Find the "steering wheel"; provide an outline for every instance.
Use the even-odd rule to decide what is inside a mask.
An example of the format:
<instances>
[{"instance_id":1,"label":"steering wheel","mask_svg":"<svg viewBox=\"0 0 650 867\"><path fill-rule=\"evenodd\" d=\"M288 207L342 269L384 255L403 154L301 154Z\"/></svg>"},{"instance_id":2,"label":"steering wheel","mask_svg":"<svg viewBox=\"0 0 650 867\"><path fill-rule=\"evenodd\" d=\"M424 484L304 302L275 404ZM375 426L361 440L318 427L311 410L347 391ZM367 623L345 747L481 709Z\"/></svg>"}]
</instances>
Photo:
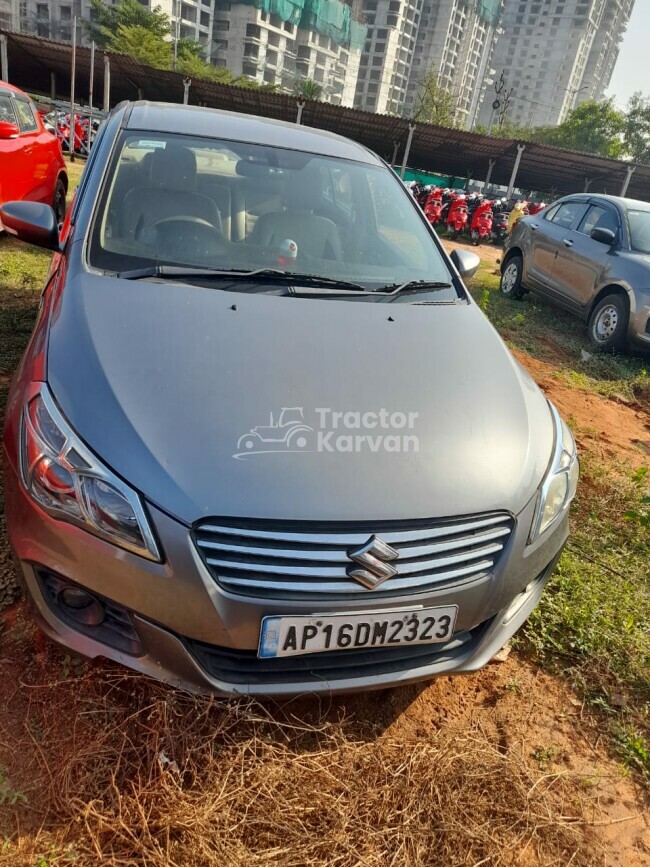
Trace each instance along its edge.
<instances>
[{"instance_id":1,"label":"steering wheel","mask_svg":"<svg viewBox=\"0 0 650 867\"><path fill-rule=\"evenodd\" d=\"M188 256L202 260L211 260L215 253L224 251L228 243L219 228L199 217L187 216L174 216L163 218L150 225L142 235L152 235L165 251L179 261Z\"/></svg>"}]
</instances>

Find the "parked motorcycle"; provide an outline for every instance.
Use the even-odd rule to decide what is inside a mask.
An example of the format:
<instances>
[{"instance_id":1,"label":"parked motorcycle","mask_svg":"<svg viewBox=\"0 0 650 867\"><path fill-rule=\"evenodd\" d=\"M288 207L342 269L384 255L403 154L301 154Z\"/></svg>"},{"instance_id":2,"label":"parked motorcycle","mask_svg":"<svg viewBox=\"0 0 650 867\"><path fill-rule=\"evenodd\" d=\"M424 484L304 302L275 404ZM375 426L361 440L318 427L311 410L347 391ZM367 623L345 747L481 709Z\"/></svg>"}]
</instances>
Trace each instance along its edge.
<instances>
[{"instance_id":1,"label":"parked motorcycle","mask_svg":"<svg viewBox=\"0 0 650 867\"><path fill-rule=\"evenodd\" d=\"M452 203L450 207L447 219L447 235L452 239L457 237L466 230L468 223L468 215L467 200L465 195L459 195Z\"/></svg>"},{"instance_id":2,"label":"parked motorcycle","mask_svg":"<svg viewBox=\"0 0 650 867\"><path fill-rule=\"evenodd\" d=\"M503 244L508 232L508 220L509 216L508 212L507 203L502 200L496 200L493 204L493 220L490 238L493 244Z\"/></svg>"},{"instance_id":3,"label":"parked motorcycle","mask_svg":"<svg viewBox=\"0 0 650 867\"><path fill-rule=\"evenodd\" d=\"M477 246L491 237L493 222L492 200L487 199L483 199L475 208L470 223L470 232L472 243Z\"/></svg>"},{"instance_id":4,"label":"parked motorcycle","mask_svg":"<svg viewBox=\"0 0 650 867\"><path fill-rule=\"evenodd\" d=\"M444 191L440 188L434 187L432 192L430 192L424 205L424 212L429 222L433 225L435 225L440 222L442 215L443 205L442 196Z\"/></svg>"}]
</instances>

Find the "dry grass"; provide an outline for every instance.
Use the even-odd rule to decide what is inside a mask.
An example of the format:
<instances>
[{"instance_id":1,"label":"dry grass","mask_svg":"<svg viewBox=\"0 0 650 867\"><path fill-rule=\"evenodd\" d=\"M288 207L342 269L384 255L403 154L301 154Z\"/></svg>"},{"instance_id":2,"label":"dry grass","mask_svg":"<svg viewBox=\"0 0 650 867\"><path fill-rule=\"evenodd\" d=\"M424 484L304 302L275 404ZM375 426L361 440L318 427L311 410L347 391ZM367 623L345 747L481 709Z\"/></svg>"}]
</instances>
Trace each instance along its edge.
<instances>
[{"instance_id":1,"label":"dry grass","mask_svg":"<svg viewBox=\"0 0 650 867\"><path fill-rule=\"evenodd\" d=\"M603 862L591 842L587 803L578 782L566 772L544 774L528 762L520 747L507 747L477 721L470 726L446 727L423 738L394 738L385 733L362 734L353 719L307 722L315 710L301 713L295 704L269 706L194 698L109 666L85 671L75 678L19 685L8 703L23 710L22 733L7 744L10 733L0 729L1 745L33 757L25 763L26 780L46 780L45 790L24 790L29 802L0 810L6 843L0 850L1 867L44 867L57 864L168 867L359 865L371 867L442 865L595 865Z\"/></svg>"}]
</instances>

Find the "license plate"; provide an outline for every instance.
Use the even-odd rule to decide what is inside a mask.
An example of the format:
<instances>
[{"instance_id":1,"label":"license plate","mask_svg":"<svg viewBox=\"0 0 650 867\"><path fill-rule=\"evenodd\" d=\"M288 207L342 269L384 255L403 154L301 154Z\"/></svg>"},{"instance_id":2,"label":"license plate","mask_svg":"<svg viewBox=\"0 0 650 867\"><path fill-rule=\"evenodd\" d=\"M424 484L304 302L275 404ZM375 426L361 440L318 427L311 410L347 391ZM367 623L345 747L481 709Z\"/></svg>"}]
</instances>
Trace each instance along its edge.
<instances>
[{"instance_id":1,"label":"license plate","mask_svg":"<svg viewBox=\"0 0 650 867\"><path fill-rule=\"evenodd\" d=\"M331 651L417 644L441 643L448 641L452 636L458 608L453 605L443 607L348 614L293 616L266 616L262 621L258 654L259 658L271 658Z\"/></svg>"}]
</instances>

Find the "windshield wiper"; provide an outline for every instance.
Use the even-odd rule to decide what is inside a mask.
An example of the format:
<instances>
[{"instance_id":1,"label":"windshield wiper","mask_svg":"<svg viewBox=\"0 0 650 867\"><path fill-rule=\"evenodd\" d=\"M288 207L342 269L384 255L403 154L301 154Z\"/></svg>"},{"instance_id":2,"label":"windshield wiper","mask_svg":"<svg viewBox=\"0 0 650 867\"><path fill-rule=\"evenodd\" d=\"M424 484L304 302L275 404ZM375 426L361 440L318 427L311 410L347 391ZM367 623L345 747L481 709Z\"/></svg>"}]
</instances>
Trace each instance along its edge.
<instances>
[{"instance_id":1,"label":"windshield wiper","mask_svg":"<svg viewBox=\"0 0 650 867\"><path fill-rule=\"evenodd\" d=\"M401 283L389 284L374 292L373 294L389 296L395 296L403 292L420 292L435 291L453 287L452 283L441 281L414 280Z\"/></svg>"},{"instance_id":2,"label":"windshield wiper","mask_svg":"<svg viewBox=\"0 0 650 867\"><path fill-rule=\"evenodd\" d=\"M290 294L299 294L299 290L295 290L294 283L302 286L319 287L372 294L360 284L313 274L286 271L270 268L261 268L253 270L219 269L165 265L156 265L115 273L116 277L129 280L145 279L155 277L182 278L186 277L213 278L221 278L229 280L240 280L244 282L255 282L261 279L265 282L273 282L290 284Z\"/></svg>"}]
</instances>

